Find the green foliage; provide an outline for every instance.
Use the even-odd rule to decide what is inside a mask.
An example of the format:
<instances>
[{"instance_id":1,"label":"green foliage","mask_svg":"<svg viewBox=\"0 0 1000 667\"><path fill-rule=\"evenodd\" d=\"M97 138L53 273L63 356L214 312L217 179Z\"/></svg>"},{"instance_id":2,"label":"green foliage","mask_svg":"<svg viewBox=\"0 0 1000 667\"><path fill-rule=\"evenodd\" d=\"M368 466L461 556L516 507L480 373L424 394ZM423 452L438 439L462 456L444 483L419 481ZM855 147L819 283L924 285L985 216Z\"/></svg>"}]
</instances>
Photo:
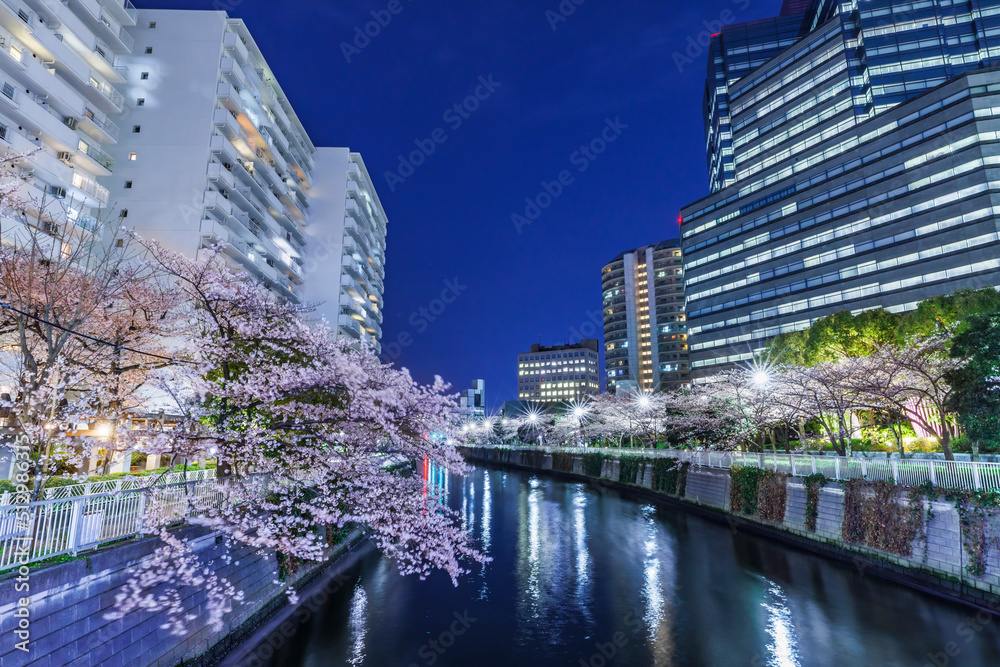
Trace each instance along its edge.
<instances>
[{"instance_id":1,"label":"green foliage","mask_svg":"<svg viewBox=\"0 0 1000 667\"><path fill-rule=\"evenodd\" d=\"M973 445L980 447L980 451L996 451L1000 446L1000 383L995 382L1000 373L1000 311L989 314L970 317L965 322L965 330L954 339L951 351L953 357L967 360L966 365L949 373L946 379L953 388L948 408L955 412L959 424L964 430L969 440L967 451L972 451Z\"/></svg>"},{"instance_id":2,"label":"green foliage","mask_svg":"<svg viewBox=\"0 0 1000 667\"><path fill-rule=\"evenodd\" d=\"M676 495L680 497L684 497L686 492L686 486L688 470L691 466L691 462L684 461L679 464L677 470Z\"/></svg>"},{"instance_id":3,"label":"green foliage","mask_svg":"<svg viewBox=\"0 0 1000 667\"><path fill-rule=\"evenodd\" d=\"M844 518L842 526L842 537L846 544L859 544L906 557L912 556L913 541L923 532L923 508L914 495L909 495L909 502L904 502L904 486L885 481L872 481L858 479L845 482Z\"/></svg>"},{"instance_id":4,"label":"green foliage","mask_svg":"<svg viewBox=\"0 0 1000 667\"><path fill-rule=\"evenodd\" d=\"M677 488L678 474L677 459L673 458L657 458L653 461L652 478L651 487L653 491L675 495Z\"/></svg>"},{"instance_id":5,"label":"green foliage","mask_svg":"<svg viewBox=\"0 0 1000 667\"><path fill-rule=\"evenodd\" d=\"M650 459L644 457L630 456L622 456L619 460L619 482L636 485L638 479L639 473Z\"/></svg>"},{"instance_id":6,"label":"green foliage","mask_svg":"<svg viewBox=\"0 0 1000 667\"><path fill-rule=\"evenodd\" d=\"M838 360L847 357L858 357L871 355L879 345L895 341L901 317L882 309L872 309L854 315L849 311L841 311L818 320L805 330L783 334L769 343L764 356L779 363L809 366Z\"/></svg>"},{"instance_id":7,"label":"green foliage","mask_svg":"<svg viewBox=\"0 0 1000 667\"><path fill-rule=\"evenodd\" d=\"M966 330L970 319L977 316L1000 311L1000 292L990 287L978 290L970 289L956 291L949 295L931 298L920 303L916 309L905 315L899 326L897 340L901 343L913 335L931 335L957 327L956 333L960 335Z\"/></svg>"},{"instance_id":8,"label":"green foliage","mask_svg":"<svg viewBox=\"0 0 1000 667\"><path fill-rule=\"evenodd\" d=\"M557 471L566 472L573 472L574 455L566 452L556 452L552 454L553 460L552 469Z\"/></svg>"},{"instance_id":9,"label":"green foliage","mask_svg":"<svg viewBox=\"0 0 1000 667\"><path fill-rule=\"evenodd\" d=\"M588 453L583 455L582 454L583 473L588 476L596 477L600 477L602 471L603 463L606 457L603 453Z\"/></svg>"},{"instance_id":10,"label":"green foliage","mask_svg":"<svg viewBox=\"0 0 1000 667\"><path fill-rule=\"evenodd\" d=\"M731 481L730 492L730 509L734 512L738 512L748 515L756 515L758 511L758 488L761 480L769 473L765 470L754 466L732 466L730 470Z\"/></svg>"},{"instance_id":11,"label":"green foliage","mask_svg":"<svg viewBox=\"0 0 1000 667\"><path fill-rule=\"evenodd\" d=\"M816 473L806 476L803 480L806 490L806 498L805 521L806 529L811 532L815 532L816 530L818 515L818 506L821 489L826 485L826 476L821 473Z\"/></svg>"}]
</instances>

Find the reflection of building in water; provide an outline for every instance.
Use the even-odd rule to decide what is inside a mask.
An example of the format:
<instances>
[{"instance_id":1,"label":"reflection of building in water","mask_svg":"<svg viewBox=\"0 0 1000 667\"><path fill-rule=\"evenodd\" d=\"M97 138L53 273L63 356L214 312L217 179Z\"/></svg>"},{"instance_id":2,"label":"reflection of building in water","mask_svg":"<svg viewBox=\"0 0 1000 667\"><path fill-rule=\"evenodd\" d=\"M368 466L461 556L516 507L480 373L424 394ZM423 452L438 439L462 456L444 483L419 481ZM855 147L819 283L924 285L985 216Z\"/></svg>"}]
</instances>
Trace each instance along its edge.
<instances>
[{"instance_id":1,"label":"reflection of building in water","mask_svg":"<svg viewBox=\"0 0 1000 667\"><path fill-rule=\"evenodd\" d=\"M518 534L515 573L517 585L517 612L518 634L525 642L542 641L557 645L563 642L562 634L569 630L579 630L581 624L590 625L591 616L582 612L592 603L592 588L588 553L586 536L581 537L579 531L585 524L584 517L578 517L569 508L572 498L547 498L551 485L532 477L528 484L522 485L518 494Z\"/></svg>"},{"instance_id":2,"label":"reflection of building in water","mask_svg":"<svg viewBox=\"0 0 1000 667\"><path fill-rule=\"evenodd\" d=\"M645 605L644 619L649 644L655 665L674 665L676 658L675 638L673 630L674 618L676 573L675 569L676 547L675 541L656 518L656 509L651 506L643 506L642 513L645 523L643 534L644 539L643 552L644 556L642 597Z\"/></svg>"}]
</instances>

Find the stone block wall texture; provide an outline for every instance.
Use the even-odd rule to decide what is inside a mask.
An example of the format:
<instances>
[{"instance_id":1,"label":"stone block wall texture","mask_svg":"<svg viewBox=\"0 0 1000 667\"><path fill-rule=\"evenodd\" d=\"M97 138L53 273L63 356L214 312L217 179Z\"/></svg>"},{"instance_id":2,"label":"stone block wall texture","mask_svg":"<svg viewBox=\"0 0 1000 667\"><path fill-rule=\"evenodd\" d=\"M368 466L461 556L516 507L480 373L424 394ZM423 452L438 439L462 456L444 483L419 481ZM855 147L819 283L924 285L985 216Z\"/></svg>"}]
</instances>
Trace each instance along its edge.
<instances>
[{"instance_id":1,"label":"stone block wall texture","mask_svg":"<svg viewBox=\"0 0 1000 667\"><path fill-rule=\"evenodd\" d=\"M136 612L118 620L107 620L104 616L112 606L117 592L130 576L129 569L160 546L159 539L149 539L95 553L70 562L46 567L29 566L30 605L29 652L15 649L17 620L13 614L17 600L25 594L15 590L16 575L5 575L0 582L0 666L5 667L133 667L170 667L196 658L231 634L246 621L285 594L273 583L277 578L277 563L273 555L265 557L246 547L233 550L229 564L224 563L226 548L212 533L197 539L196 553L203 562L213 561L213 571L231 582L245 597L225 618L225 626L218 632L204 624L206 593L195 586L180 589L185 609L198 618L191 623L192 633L183 637L174 636L161 627L167 620L162 613ZM301 570L296 577L308 576L308 570Z\"/></svg>"},{"instance_id":2,"label":"stone block wall texture","mask_svg":"<svg viewBox=\"0 0 1000 667\"><path fill-rule=\"evenodd\" d=\"M728 473L722 471L702 470L690 468L688 472L685 493L685 499L690 500L719 509L729 510L730 479Z\"/></svg>"}]
</instances>

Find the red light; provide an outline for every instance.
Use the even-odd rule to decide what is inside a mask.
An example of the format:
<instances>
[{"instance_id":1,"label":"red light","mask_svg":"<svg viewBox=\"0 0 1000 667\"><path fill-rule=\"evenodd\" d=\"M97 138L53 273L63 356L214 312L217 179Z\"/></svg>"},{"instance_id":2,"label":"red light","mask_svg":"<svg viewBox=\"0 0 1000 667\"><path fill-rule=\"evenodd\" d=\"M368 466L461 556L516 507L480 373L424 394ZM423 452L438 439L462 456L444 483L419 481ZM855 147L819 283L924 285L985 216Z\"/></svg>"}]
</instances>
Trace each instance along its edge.
<instances>
[{"instance_id":1,"label":"red light","mask_svg":"<svg viewBox=\"0 0 1000 667\"><path fill-rule=\"evenodd\" d=\"M682 215L679 215L678 220L678 224L680 227L683 223L683 219Z\"/></svg>"},{"instance_id":2,"label":"red light","mask_svg":"<svg viewBox=\"0 0 1000 667\"><path fill-rule=\"evenodd\" d=\"M721 35L721 33L718 33L711 35L711 37L715 37Z\"/></svg>"}]
</instances>

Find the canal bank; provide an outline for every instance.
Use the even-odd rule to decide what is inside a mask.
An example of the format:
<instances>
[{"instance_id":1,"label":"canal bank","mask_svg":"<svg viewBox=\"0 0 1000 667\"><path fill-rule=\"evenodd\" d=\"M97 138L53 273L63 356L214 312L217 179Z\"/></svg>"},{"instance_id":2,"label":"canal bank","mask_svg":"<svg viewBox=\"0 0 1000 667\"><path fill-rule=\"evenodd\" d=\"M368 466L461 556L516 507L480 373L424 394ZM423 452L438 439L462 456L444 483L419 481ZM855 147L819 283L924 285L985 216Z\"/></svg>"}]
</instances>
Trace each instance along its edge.
<instances>
[{"instance_id":1,"label":"canal bank","mask_svg":"<svg viewBox=\"0 0 1000 667\"><path fill-rule=\"evenodd\" d=\"M274 583L280 576L300 590L338 565L364 537L357 528L329 547L326 562L284 569L272 553L265 554L241 544L230 551L219 534L198 528L186 528L178 531L211 574L229 580L244 596L223 619L222 628L214 629L205 623L205 591L193 585L179 589L183 614L192 614L188 634L179 636L169 633L167 612L136 612L119 619L105 618L139 561L152 557L162 543L158 538L148 538L99 550L66 562L29 565L27 575L19 575L16 570L0 577L0 634L6 638L0 658L3 667L64 667L86 665L107 667L141 665L153 667L202 666L213 664L288 604L287 594ZM17 649L12 638L20 622L27 633L27 651ZM27 618L18 618L14 613L19 599L30 595Z\"/></svg>"},{"instance_id":2,"label":"canal bank","mask_svg":"<svg viewBox=\"0 0 1000 667\"><path fill-rule=\"evenodd\" d=\"M862 576L873 575L993 613L1000 612L1000 516L958 508L953 500L918 498L901 493L903 489L889 485L871 485L864 482L842 484L784 475L751 475L758 481L749 495L744 474L710 468L693 467L670 459L658 461L624 454L620 457L575 454L516 448L468 447L461 449L470 463L504 466L617 489L726 524L734 533L743 532L772 539L853 566ZM896 551L866 547L868 541Z\"/></svg>"}]
</instances>

